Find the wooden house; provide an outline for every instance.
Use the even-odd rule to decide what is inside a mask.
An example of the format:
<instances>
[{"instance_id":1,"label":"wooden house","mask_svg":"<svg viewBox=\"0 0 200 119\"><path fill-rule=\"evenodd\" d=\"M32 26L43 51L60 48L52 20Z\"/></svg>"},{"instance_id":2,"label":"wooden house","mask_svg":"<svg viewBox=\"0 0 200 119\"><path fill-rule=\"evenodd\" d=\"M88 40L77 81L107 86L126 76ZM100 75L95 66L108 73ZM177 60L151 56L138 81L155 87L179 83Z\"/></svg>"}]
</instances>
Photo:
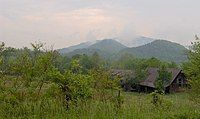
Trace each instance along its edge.
<instances>
[{"instance_id":1,"label":"wooden house","mask_svg":"<svg viewBox=\"0 0 200 119\"><path fill-rule=\"evenodd\" d=\"M175 92L181 91L187 84L187 83L184 73L183 74L182 70L174 68L170 68L166 69L172 74L172 76L170 80L165 84L164 85L165 91L166 93ZM140 84L140 91L151 92L153 92L156 88L155 84L158 77L158 70L160 69L156 68L149 68L148 71L148 75L146 79L141 82L140 82L139 86Z\"/></svg>"}]
</instances>

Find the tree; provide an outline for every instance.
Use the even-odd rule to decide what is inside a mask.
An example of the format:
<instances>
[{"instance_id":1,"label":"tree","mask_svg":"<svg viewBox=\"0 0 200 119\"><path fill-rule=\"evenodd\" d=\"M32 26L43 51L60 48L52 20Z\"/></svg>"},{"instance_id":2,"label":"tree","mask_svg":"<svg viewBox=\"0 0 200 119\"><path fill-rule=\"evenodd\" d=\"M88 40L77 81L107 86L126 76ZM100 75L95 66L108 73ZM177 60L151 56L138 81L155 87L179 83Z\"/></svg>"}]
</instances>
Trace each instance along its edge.
<instances>
[{"instance_id":1,"label":"tree","mask_svg":"<svg viewBox=\"0 0 200 119\"><path fill-rule=\"evenodd\" d=\"M4 73L3 72L2 70L3 68L2 67L4 63L3 61L3 57L2 56L5 49L5 45L3 41L0 45L0 74Z\"/></svg>"},{"instance_id":2,"label":"tree","mask_svg":"<svg viewBox=\"0 0 200 119\"><path fill-rule=\"evenodd\" d=\"M197 35L195 36L196 40L195 42L192 42L192 45L190 50L188 54L188 58L189 60L188 62L183 64L184 71L186 75L189 80L189 84L191 87L189 92L191 98L195 103L196 101L196 104L200 105L200 39Z\"/></svg>"},{"instance_id":3,"label":"tree","mask_svg":"<svg viewBox=\"0 0 200 119\"><path fill-rule=\"evenodd\" d=\"M164 93L165 91L165 86L170 80L172 76L172 74L171 73L167 71L167 69L165 65L161 66L161 67L158 71L159 76L158 76L156 81L155 84L156 88L159 94L160 93Z\"/></svg>"},{"instance_id":4,"label":"tree","mask_svg":"<svg viewBox=\"0 0 200 119\"><path fill-rule=\"evenodd\" d=\"M142 69L141 67L137 67L134 71L127 73L126 72L124 77L121 85L122 85L125 91L130 91L130 89L138 90L139 92L139 84L143 79L144 81L147 75L147 71Z\"/></svg>"},{"instance_id":5,"label":"tree","mask_svg":"<svg viewBox=\"0 0 200 119\"><path fill-rule=\"evenodd\" d=\"M117 60L115 64L117 68L126 69L134 69L136 66L136 59L130 54L126 53L122 55L121 55L119 59Z\"/></svg>"},{"instance_id":6,"label":"tree","mask_svg":"<svg viewBox=\"0 0 200 119\"><path fill-rule=\"evenodd\" d=\"M40 53L42 48L43 48L44 44L40 42L39 43L35 42L37 43L31 43L32 49L33 47L34 55L35 56Z\"/></svg>"},{"instance_id":7,"label":"tree","mask_svg":"<svg viewBox=\"0 0 200 119\"><path fill-rule=\"evenodd\" d=\"M162 62L158 59L154 57L153 57L149 59L147 59L146 63L148 66L149 67L159 67L161 63L162 65Z\"/></svg>"},{"instance_id":8,"label":"tree","mask_svg":"<svg viewBox=\"0 0 200 119\"><path fill-rule=\"evenodd\" d=\"M95 52L92 56L92 59L94 68L99 68L101 66L102 62L102 61L98 53L99 52Z\"/></svg>"},{"instance_id":9,"label":"tree","mask_svg":"<svg viewBox=\"0 0 200 119\"><path fill-rule=\"evenodd\" d=\"M90 75L92 76L93 80L93 87L94 91L93 98L100 99L101 101L105 101L113 97L113 95L109 92L112 92L120 89L119 84L119 79L115 77L112 77L110 73L103 68L99 67L101 68L91 70Z\"/></svg>"}]
</instances>

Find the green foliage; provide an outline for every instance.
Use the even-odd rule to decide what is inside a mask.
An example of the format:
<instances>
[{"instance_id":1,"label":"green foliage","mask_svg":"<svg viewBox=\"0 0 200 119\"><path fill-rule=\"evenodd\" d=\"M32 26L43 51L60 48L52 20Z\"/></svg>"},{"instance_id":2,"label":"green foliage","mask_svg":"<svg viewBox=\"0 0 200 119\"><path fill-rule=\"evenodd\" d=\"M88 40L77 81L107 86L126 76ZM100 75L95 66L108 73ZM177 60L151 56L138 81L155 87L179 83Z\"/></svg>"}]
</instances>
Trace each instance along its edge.
<instances>
[{"instance_id":1,"label":"green foliage","mask_svg":"<svg viewBox=\"0 0 200 119\"><path fill-rule=\"evenodd\" d=\"M113 61L112 67L118 69L138 69L145 70L147 68L151 67L158 68L163 65L164 65L169 68L174 68L178 66L173 62L170 62L162 61L158 59L153 57L148 59L140 59L136 58L133 56L129 54L125 54L123 55L122 55L120 59L114 62Z\"/></svg>"},{"instance_id":2,"label":"green foliage","mask_svg":"<svg viewBox=\"0 0 200 119\"><path fill-rule=\"evenodd\" d=\"M70 69L73 73L77 73L81 72L81 70L82 66L79 64L79 60L72 60L72 62L70 64Z\"/></svg>"},{"instance_id":3,"label":"green foliage","mask_svg":"<svg viewBox=\"0 0 200 119\"><path fill-rule=\"evenodd\" d=\"M160 106L162 103L163 99L162 98L162 94L159 94L156 90L154 93L153 91L150 95L152 96L152 100L151 103L156 107Z\"/></svg>"},{"instance_id":4,"label":"green foliage","mask_svg":"<svg viewBox=\"0 0 200 119\"><path fill-rule=\"evenodd\" d=\"M119 84L119 80L117 79L113 79L113 78L109 72L102 68L98 68L100 69L95 69L91 70L90 75L92 76L93 80L93 85L94 93L93 98L98 100L105 101L106 101L113 98L113 93L112 95L113 91L120 90ZM110 93L111 91L112 93Z\"/></svg>"},{"instance_id":5,"label":"green foliage","mask_svg":"<svg viewBox=\"0 0 200 119\"><path fill-rule=\"evenodd\" d=\"M199 107L190 104L190 102L186 103L184 101L189 101L185 96L181 98L173 97L167 97L168 101L164 99L158 109L152 109L152 103L149 103L148 95L142 94L128 94L121 91L118 78L113 78L110 73L106 66L110 66L112 62L106 61L101 58L99 54L95 53L91 56L83 55L77 55L72 58L65 56L61 56L57 51L44 49L44 44L39 43L37 44L32 44L33 48L32 50L27 48L19 49L7 48L3 43L0 47L0 100L0 118L69 118L81 118L85 119L92 118L157 118L167 118L170 114L170 118L180 118L185 117L198 118L200 113L199 111ZM129 69L136 69L137 75L134 84L139 82L143 78L146 71L144 69L149 66L153 66L157 67L160 63L164 63L156 59L136 59L130 56L129 58L122 59L123 62L117 61L113 63L113 67L117 66ZM192 114L190 110L195 110ZM180 104L179 100L183 100ZM174 101L172 104L170 100ZM116 62L120 65L115 64Z\"/></svg>"},{"instance_id":6,"label":"green foliage","mask_svg":"<svg viewBox=\"0 0 200 119\"><path fill-rule=\"evenodd\" d=\"M123 87L125 91L132 91L129 89L132 89L136 91L139 91L139 83L144 80L146 79L147 75L147 71L142 69L137 68L136 70L135 68L135 72L129 73L125 73L125 75L122 80L122 84L121 84Z\"/></svg>"},{"instance_id":7,"label":"green foliage","mask_svg":"<svg viewBox=\"0 0 200 119\"><path fill-rule=\"evenodd\" d=\"M137 65L138 62L140 62L131 55L129 54L125 54L121 56L118 60L113 63L113 67L119 69L134 69Z\"/></svg>"},{"instance_id":8,"label":"green foliage","mask_svg":"<svg viewBox=\"0 0 200 119\"><path fill-rule=\"evenodd\" d=\"M81 119L79 118L86 119L90 118L99 119L111 119L115 118L122 119L131 119L135 118L144 119L163 119L161 118L168 119L186 119L190 118L194 119L198 119L200 114L199 108L192 104L185 93L182 93L170 95L163 95L163 99L171 100L172 105L164 104L155 108L150 101L148 95L144 94L128 93L124 94L124 102L121 108L116 110L115 105L116 104L109 101L105 102L101 102L94 100L89 100L84 102L82 101L77 101L77 105L70 104L70 109L66 110L62 102L52 98L45 98L38 101L37 102L29 101L24 102L14 107L10 105L4 103L0 103L1 108L0 109L0 118L4 119L17 118L57 118L64 119L68 118L73 119Z\"/></svg>"},{"instance_id":9,"label":"green foliage","mask_svg":"<svg viewBox=\"0 0 200 119\"><path fill-rule=\"evenodd\" d=\"M159 93L161 93L165 92L166 85L170 82L170 79L172 79L172 75L170 71L169 73L164 65L158 70L158 74L159 74L155 83L156 89L157 89Z\"/></svg>"},{"instance_id":10,"label":"green foliage","mask_svg":"<svg viewBox=\"0 0 200 119\"><path fill-rule=\"evenodd\" d=\"M172 109L173 103L171 100L167 99L164 97L164 93L161 93L157 91L155 91L150 94L151 98L151 103L153 104L153 108L155 109L162 110L166 110L166 111L170 109L171 107Z\"/></svg>"},{"instance_id":11,"label":"green foliage","mask_svg":"<svg viewBox=\"0 0 200 119\"><path fill-rule=\"evenodd\" d=\"M183 64L184 71L186 75L189 80L189 83L191 87L190 92L191 99L198 105L200 105L200 66L199 68L200 64L200 40L196 35L196 40L192 45L191 49L188 55L189 61Z\"/></svg>"},{"instance_id":12,"label":"green foliage","mask_svg":"<svg viewBox=\"0 0 200 119\"><path fill-rule=\"evenodd\" d=\"M0 73L1 71L0 75L3 75L3 67L2 67L4 63L2 55L4 51L5 47L5 45L6 44L2 43L0 45L0 70L1 68Z\"/></svg>"},{"instance_id":13,"label":"green foliage","mask_svg":"<svg viewBox=\"0 0 200 119\"><path fill-rule=\"evenodd\" d=\"M92 79L89 75L85 75L78 73L73 73L72 71L68 71L63 75L58 72L54 71L54 73L51 73L50 77L51 77L54 82L59 86L64 95L66 99L66 101L72 100L85 99L86 99L92 96Z\"/></svg>"},{"instance_id":14,"label":"green foliage","mask_svg":"<svg viewBox=\"0 0 200 119\"><path fill-rule=\"evenodd\" d=\"M116 90L115 87L118 88L118 80L112 80L110 74L105 71L104 70L97 67L92 70L88 74L84 74L84 72L82 72L82 67L80 64L78 59L75 59L71 61L70 65L70 69L63 74L58 70L57 69L51 70L53 71L49 73L49 79L59 86L65 98L67 104L67 108L69 105L69 101L73 101L82 100L88 99L92 97L94 98L98 96L100 98L103 100L106 100L107 91L111 89L112 90Z\"/></svg>"}]
</instances>

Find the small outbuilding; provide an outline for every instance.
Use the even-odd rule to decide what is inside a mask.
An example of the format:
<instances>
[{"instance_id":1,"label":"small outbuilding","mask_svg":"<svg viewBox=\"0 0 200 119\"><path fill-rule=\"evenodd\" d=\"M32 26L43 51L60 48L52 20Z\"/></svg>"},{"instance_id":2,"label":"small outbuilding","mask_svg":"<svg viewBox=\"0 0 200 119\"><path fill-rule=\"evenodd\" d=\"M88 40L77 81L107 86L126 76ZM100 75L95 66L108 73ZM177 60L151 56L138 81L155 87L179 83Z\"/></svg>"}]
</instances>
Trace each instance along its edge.
<instances>
[{"instance_id":1,"label":"small outbuilding","mask_svg":"<svg viewBox=\"0 0 200 119\"><path fill-rule=\"evenodd\" d=\"M177 92L182 91L183 88L187 85L187 81L185 76L183 72L182 71L182 70L174 68L170 68L166 69L172 74L172 76L170 80L164 85L165 91L167 93L173 92ZM148 74L146 79L140 82L140 91L147 92L153 92L156 88L155 84L158 77L159 76L158 73L159 68L148 68Z\"/></svg>"}]
</instances>

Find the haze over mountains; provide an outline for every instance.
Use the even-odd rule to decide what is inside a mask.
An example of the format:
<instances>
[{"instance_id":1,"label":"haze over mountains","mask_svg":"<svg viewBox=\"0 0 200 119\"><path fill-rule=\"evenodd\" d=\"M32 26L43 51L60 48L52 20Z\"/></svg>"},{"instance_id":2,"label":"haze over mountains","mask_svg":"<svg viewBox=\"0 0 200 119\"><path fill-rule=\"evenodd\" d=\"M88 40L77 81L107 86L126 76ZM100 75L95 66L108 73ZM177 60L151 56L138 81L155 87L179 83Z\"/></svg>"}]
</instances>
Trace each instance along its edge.
<instances>
[{"instance_id":1,"label":"haze over mountains","mask_svg":"<svg viewBox=\"0 0 200 119\"><path fill-rule=\"evenodd\" d=\"M128 47L128 45L125 45L113 39L106 39L99 41L93 42L86 42L73 46L57 50L61 53L70 57L77 54L82 54L91 55L95 53L96 51L102 57L111 59L118 58L123 55L126 54L130 54L138 58L149 58L153 57L166 61L170 61L178 63L183 62L187 60L187 54L186 56L187 49L183 46L177 43L172 42L164 40L161 40L144 37L140 37L135 39L131 42L129 42L129 46L135 46L133 47Z\"/></svg>"},{"instance_id":2,"label":"haze over mountains","mask_svg":"<svg viewBox=\"0 0 200 119\"><path fill-rule=\"evenodd\" d=\"M157 39L155 39L142 36L138 37L134 38L136 39L123 41L120 42L128 47L136 47L144 45L149 43L155 40Z\"/></svg>"}]
</instances>

